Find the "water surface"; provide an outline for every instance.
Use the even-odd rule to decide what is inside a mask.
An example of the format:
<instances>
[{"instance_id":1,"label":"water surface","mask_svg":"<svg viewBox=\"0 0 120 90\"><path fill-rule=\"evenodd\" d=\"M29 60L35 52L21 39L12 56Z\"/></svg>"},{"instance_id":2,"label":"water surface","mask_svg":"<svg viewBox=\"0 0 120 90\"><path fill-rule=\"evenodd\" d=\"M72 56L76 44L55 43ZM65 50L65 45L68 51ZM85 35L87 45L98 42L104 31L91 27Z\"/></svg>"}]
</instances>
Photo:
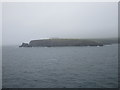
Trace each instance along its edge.
<instances>
[{"instance_id":1,"label":"water surface","mask_svg":"<svg viewBox=\"0 0 120 90\"><path fill-rule=\"evenodd\" d=\"M20 48L16 46L7 46L3 47L2 59L3 61L2 66L3 64L3 88L65 88L63 87L70 88L114 88L118 87L118 49L117 45L113 45L100 47L48 47L50 48L44 47L24 48Z\"/></svg>"}]
</instances>

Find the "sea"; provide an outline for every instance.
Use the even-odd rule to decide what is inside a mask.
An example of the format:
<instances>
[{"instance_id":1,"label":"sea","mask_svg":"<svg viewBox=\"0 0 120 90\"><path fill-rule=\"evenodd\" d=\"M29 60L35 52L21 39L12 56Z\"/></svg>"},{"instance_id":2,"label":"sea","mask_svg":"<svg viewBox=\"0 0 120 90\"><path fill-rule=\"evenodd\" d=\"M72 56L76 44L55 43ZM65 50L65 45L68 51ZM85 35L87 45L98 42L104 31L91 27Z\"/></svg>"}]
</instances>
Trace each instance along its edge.
<instances>
[{"instance_id":1,"label":"sea","mask_svg":"<svg viewBox=\"0 0 120 90\"><path fill-rule=\"evenodd\" d=\"M37 47L19 48L19 46L3 46L2 49L2 87L5 88L117 88L118 86L118 44L113 44L111 45L107 45L100 47L91 46L73 47L75 46L69 47Z\"/></svg>"}]
</instances>

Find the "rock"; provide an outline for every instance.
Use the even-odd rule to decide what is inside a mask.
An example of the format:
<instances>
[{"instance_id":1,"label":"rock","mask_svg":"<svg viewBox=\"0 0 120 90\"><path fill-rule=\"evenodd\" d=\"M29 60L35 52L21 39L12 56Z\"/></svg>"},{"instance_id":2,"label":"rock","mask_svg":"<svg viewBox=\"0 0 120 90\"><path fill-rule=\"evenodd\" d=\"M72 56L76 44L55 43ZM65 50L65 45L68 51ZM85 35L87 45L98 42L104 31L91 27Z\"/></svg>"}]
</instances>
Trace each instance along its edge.
<instances>
[{"instance_id":1,"label":"rock","mask_svg":"<svg viewBox=\"0 0 120 90\"><path fill-rule=\"evenodd\" d=\"M18 47L30 47L28 43L22 43L22 45Z\"/></svg>"}]
</instances>

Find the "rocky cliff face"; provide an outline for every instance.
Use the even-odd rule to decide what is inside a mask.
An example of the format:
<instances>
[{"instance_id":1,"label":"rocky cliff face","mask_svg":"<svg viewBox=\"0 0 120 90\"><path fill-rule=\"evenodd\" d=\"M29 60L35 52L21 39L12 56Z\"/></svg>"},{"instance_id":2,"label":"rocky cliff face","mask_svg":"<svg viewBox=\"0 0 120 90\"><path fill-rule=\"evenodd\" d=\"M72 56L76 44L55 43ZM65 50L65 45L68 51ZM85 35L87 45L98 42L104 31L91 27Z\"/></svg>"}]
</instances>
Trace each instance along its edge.
<instances>
[{"instance_id":1,"label":"rocky cliff face","mask_svg":"<svg viewBox=\"0 0 120 90\"><path fill-rule=\"evenodd\" d=\"M99 42L88 40L72 39L48 39L46 40L36 40L30 41L29 45L34 47L41 46L53 47L58 46L103 46L103 44Z\"/></svg>"}]
</instances>

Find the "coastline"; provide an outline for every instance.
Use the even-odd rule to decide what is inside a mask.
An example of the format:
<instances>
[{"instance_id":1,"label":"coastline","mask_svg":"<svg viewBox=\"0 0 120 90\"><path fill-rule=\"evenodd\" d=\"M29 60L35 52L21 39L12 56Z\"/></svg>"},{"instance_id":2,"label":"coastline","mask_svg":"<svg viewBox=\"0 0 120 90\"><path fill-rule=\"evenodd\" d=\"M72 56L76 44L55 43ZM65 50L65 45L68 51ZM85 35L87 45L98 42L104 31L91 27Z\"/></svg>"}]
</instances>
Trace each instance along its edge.
<instances>
[{"instance_id":1,"label":"coastline","mask_svg":"<svg viewBox=\"0 0 120 90\"><path fill-rule=\"evenodd\" d=\"M69 46L67 47L72 46L100 46L109 45L113 44L118 43L117 39L44 39L40 40L32 40L28 43L21 43L23 44L18 47L64 47Z\"/></svg>"}]
</instances>

